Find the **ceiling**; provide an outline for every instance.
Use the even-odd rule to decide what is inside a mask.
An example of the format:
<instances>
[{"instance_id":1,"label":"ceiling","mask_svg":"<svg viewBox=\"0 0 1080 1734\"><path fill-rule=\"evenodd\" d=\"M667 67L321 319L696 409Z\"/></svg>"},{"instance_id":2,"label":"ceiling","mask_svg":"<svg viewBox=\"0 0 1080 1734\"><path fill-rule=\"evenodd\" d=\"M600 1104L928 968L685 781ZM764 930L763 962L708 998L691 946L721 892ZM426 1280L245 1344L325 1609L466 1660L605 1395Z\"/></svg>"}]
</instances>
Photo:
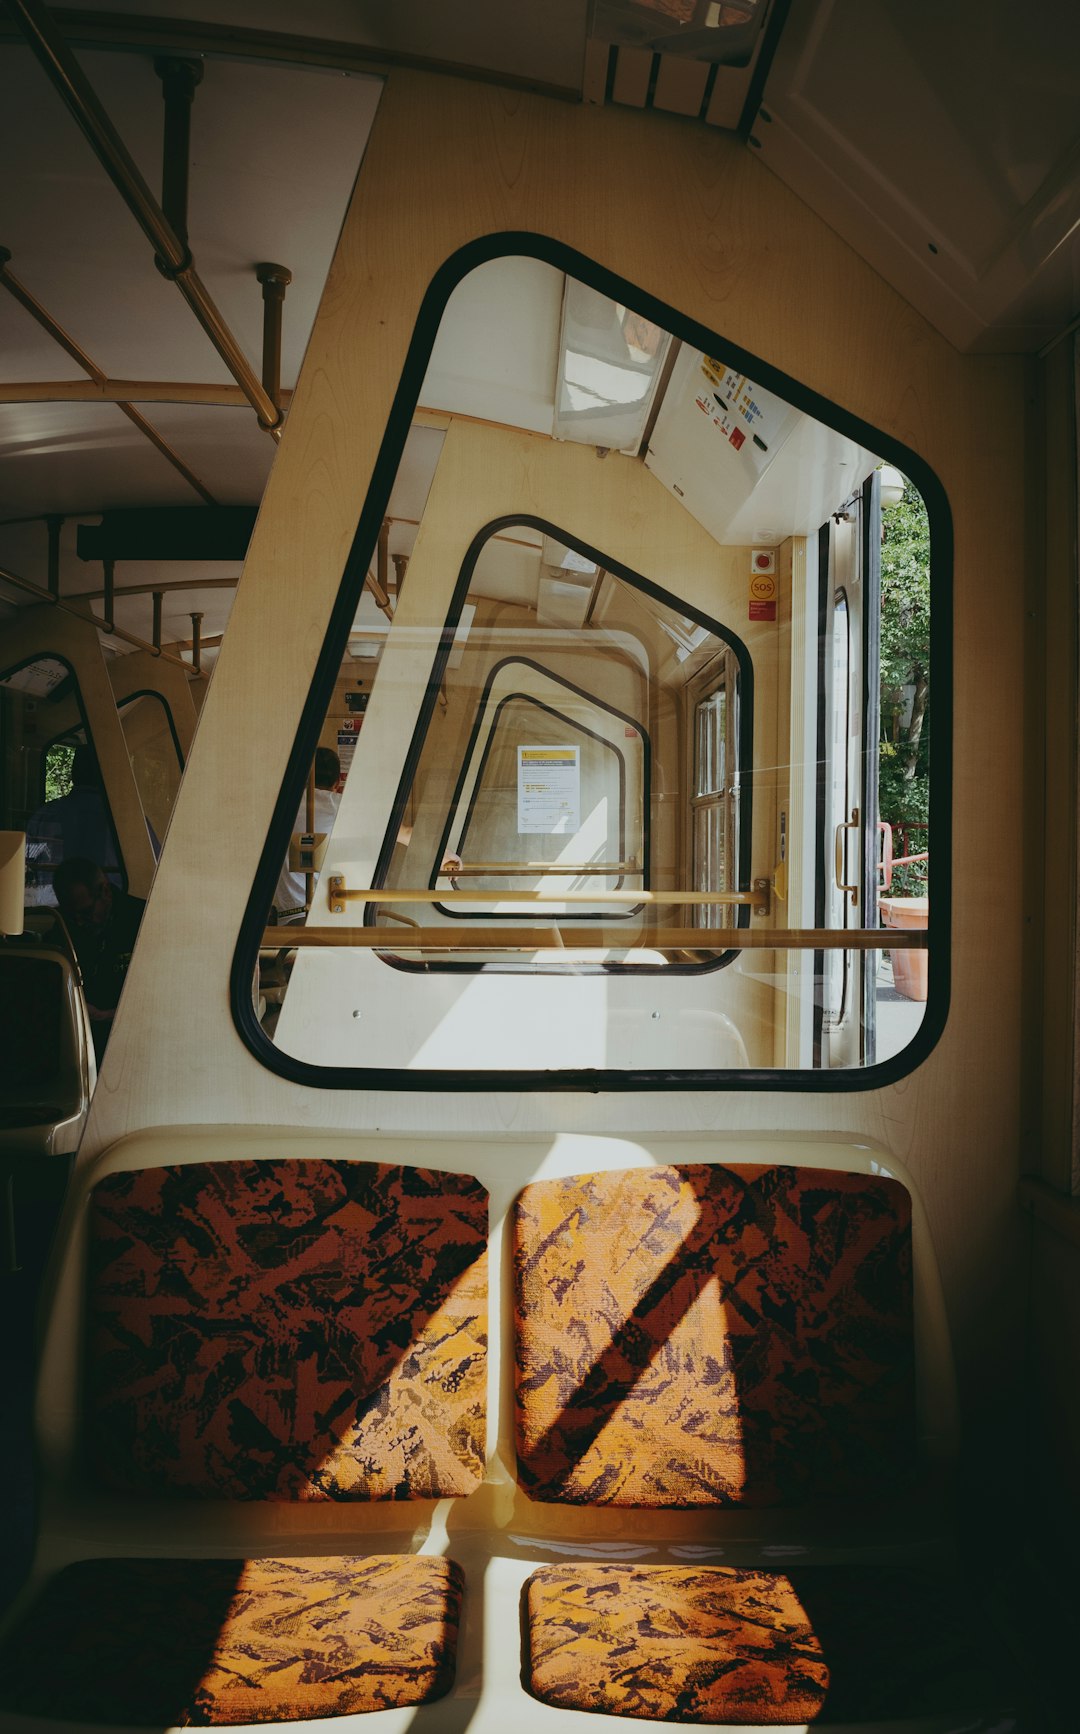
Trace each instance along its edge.
<instances>
[{"instance_id":1,"label":"ceiling","mask_svg":"<svg viewBox=\"0 0 1080 1734\"><path fill-rule=\"evenodd\" d=\"M285 0L170 0L166 22L146 0L114 0L105 14L82 2L52 15L155 198L161 186L163 105L154 55L171 52L202 59L191 122L189 231L198 274L257 374L263 338L259 262L282 264L293 274L284 299L281 378L286 410L388 67L411 64L684 117L673 123L731 128L961 349L1040 349L1067 330L1080 302L1080 12L1046 3L1022 18L1010 0L906 0L730 0L516 0L394 0L308 0L299 37L296 7ZM102 567L77 558L77 528L118 507L257 506L276 449L176 289L155 270L152 250L19 31L15 0L0 15L0 244L10 252L0 291L0 616L35 600L2 574L45 584L49 515L60 515L59 593L85 601L102 590ZM422 393L423 405L559 434L557 396L565 369L562 276L537 262L510 261L462 286L451 302ZM163 589L163 642L184 644L195 610L210 641L223 629L240 563L143 560L117 565L115 623L139 639L152 636L152 589ZM693 402L702 358L681 354L654 432L649 462L663 484L686 483L703 450ZM414 428L392 503L392 552L408 553L440 442L436 427ZM713 534L772 540L779 529L781 465L738 522L735 494ZM106 648L120 654L131 645L112 635Z\"/></svg>"}]
</instances>

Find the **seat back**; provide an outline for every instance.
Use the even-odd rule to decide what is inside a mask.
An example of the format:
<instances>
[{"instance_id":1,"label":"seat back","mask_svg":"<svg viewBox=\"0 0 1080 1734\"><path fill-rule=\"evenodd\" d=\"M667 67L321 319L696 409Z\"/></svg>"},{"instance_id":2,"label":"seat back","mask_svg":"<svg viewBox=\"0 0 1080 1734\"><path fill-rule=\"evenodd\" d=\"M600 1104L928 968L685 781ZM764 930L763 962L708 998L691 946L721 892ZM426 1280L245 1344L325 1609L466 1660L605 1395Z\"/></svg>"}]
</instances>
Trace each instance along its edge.
<instances>
[{"instance_id":1,"label":"seat back","mask_svg":"<svg viewBox=\"0 0 1080 1734\"><path fill-rule=\"evenodd\" d=\"M915 1401L910 1200L904 1185L878 1175L789 1166L683 1164L572 1176L526 1185L514 1211L513 1246L518 1474L524 1490L535 1500L651 1507L781 1505L893 1487L915 1462Z\"/></svg>"},{"instance_id":2,"label":"seat back","mask_svg":"<svg viewBox=\"0 0 1080 1734\"><path fill-rule=\"evenodd\" d=\"M116 1489L234 1500L403 1500L467 1494L482 1478L485 1454L487 1291L487 1192L471 1176L381 1163L304 1159L199 1162L107 1174L91 1192L85 1387L91 1460L98 1478Z\"/></svg>"},{"instance_id":3,"label":"seat back","mask_svg":"<svg viewBox=\"0 0 1080 1734\"><path fill-rule=\"evenodd\" d=\"M86 1119L95 1073L87 1016L76 966L58 939L55 945L32 933L0 948L0 1150L43 1155L71 1154L76 1148Z\"/></svg>"}]
</instances>

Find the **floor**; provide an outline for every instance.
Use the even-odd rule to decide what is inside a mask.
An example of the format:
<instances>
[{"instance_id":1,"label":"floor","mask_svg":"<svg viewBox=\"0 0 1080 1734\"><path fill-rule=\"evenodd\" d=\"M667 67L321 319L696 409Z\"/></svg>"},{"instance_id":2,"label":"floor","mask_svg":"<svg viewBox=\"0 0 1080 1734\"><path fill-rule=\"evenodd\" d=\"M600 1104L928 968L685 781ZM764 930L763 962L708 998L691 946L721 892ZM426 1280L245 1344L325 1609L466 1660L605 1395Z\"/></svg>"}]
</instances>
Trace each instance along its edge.
<instances>
[{"instance_id":1,"label":"floor","mask_svg":"<svg viewBox=\"0 0 1080 1734\"><path fill-rule=\"evenodd\" d=\"M888 953L880 953L877 980L876 1005L876 1061L880 1063L898 1053L911 1042L922 1021L925 1010L925 1002L913 1001L897 991L894 984L891 963Z\"/></svg>"}]
</instances>

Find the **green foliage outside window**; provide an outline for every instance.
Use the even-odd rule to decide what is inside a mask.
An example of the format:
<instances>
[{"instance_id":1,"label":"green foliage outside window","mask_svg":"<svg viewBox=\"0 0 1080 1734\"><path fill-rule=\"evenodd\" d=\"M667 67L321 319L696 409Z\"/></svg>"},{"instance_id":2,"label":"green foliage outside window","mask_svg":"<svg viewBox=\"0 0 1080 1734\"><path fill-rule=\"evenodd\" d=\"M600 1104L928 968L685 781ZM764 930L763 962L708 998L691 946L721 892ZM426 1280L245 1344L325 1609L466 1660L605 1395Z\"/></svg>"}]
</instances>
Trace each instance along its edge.
<instances>
[{"instance_id":1,"label":"green foliage outside window","mask_svg":"<svg viewBox=\"0 0 1080 1734\"><path fill-rule=\"evenodd\" d=\"M48 749L45 758L45 800L51 801L69 793L72 787L72 766L75 750L74 746L61 744L57 744Z\"/></svg>"},{"instance_id":2,"label":"green foliage outside window","mask_svg":"<svg viewBox=\"0 0 1080 1734\"><path fill-rule=\"evenodd\" d=\"M881 729L879 779L879 817L894 825L926 824L929 808L930 585L930 539L926 507L914 486L906 481L902 501L882 511L883 538L881 556ZM927 895L928 862L894 869L892 888L893 895ZM928 831L909 829L907 854L927 848Z\"/></svg>"}]
</instances>

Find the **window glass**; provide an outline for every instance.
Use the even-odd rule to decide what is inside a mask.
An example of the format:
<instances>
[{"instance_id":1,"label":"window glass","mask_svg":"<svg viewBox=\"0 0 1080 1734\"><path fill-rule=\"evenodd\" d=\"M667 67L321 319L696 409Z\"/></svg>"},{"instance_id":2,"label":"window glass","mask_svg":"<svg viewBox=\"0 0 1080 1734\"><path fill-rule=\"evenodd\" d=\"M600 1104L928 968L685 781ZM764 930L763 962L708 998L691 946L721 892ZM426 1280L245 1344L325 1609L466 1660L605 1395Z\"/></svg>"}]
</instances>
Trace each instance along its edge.
<instances>
[{"instance_id":1,"label":"window glass","mask_svg":"<svg viewBox=\"0 0 1080 1734\"><path fill-rule=\"evenodd\" d=\"M104 869L112 884L121 888L127 883L103 781L92 745L88 744L75 674L65 660L45 654L0 675L0 739L2 743L2 776L0 780L1 828L26 831L26 905L54 905L53 872L65 857L85 857Z\"/></svg>"},{"instance_id":2,"label":"window glass","mask_svg":"<svg viewBox=\"0 0 1080 1734\"><path fill-rule=\"evenodd\" d=\"M739 802L738 740L738 670L734 659L725 655L720 669L712 665L705 680L706 696L699 698L694 707L694 754L693 793L691 797L693 888L704 893L734 890L738 842ZM704 904L695 909L697 924L704 927L724 926L728 918L722 904Z\"/></svg>"},{"instance_id":3,"label":"window glass","mask_svg":"<svg viewBox=\"0 0 1080 1734\"><path fill-rule=\"evenodd\" d=\"M401 458L377 534L358 535L342 585L348 629L322 659L320 724L296 744L237 954L237 1022L256 1054L300 1079L437 1088L467 1075L471 1086L635 1086L763 1081L811 1088L897 1076L927 1050L945 1014L947 957L939 956L937 1013L926 1020L931 743L929 725L930 520L915 483L886 460L900 456L936 501L935 562L949 530L943 495L918 459L747 357L604 280L566 275L548 258L487 261L461 279L434 330L417 334L433 358L419 395L425 413L393 430ZM320 818L303 800L316 746L338 755L334 800ZM273 887L303 849L303 896L285 913ZM935 853L945 873L948 812L934 809Z\"/></svg>"},{"instance_id":4,"label":"window glass","mask_svg":"<svg viewBox=\"0 0 1080 1734\"><path fill-rule=\"evenodd\" d=\"M680 889L675 814L652 786L653 735L662 758L679 761L683 690L703 663L738 662L717 624L682 620L665 600L543 526L512 522L485 539L475 563L454 641L414 764L401 789L382 856L386 891L437 892L420 906L388 901L370 905L370 921L414 942L416 916L435 940L419 959L428 972L463 968L551 973L714 967L717 957L690 958L682 946L630 944L647 930L658 940L657 914L678 929L695 926L698 907L674 896L654 910L642 896ZM545 949L473 951L447 931L448 950L436 928L467 930L481 920L534 933ZM569 934L591 928L588 949L567 960L562 938L551 944L553 925ZM557 594L553 611L540 600L548 587ZM725 891L728 878L698 889ZM411 944L398 961L416 962Z\"/></svg>"},{"instance_id":5,"label":"window glass","mask_svg":"<svg viewBox=\"0 0 1080 1734\"><path fill-rule=\"evenodd\" d=\"M157 855L167 830L183 769L183 762L170 710L164 698L155 691L136 693L118 703L118 709L127 747L146 820Z\"/></svg>"}]
</instances>

